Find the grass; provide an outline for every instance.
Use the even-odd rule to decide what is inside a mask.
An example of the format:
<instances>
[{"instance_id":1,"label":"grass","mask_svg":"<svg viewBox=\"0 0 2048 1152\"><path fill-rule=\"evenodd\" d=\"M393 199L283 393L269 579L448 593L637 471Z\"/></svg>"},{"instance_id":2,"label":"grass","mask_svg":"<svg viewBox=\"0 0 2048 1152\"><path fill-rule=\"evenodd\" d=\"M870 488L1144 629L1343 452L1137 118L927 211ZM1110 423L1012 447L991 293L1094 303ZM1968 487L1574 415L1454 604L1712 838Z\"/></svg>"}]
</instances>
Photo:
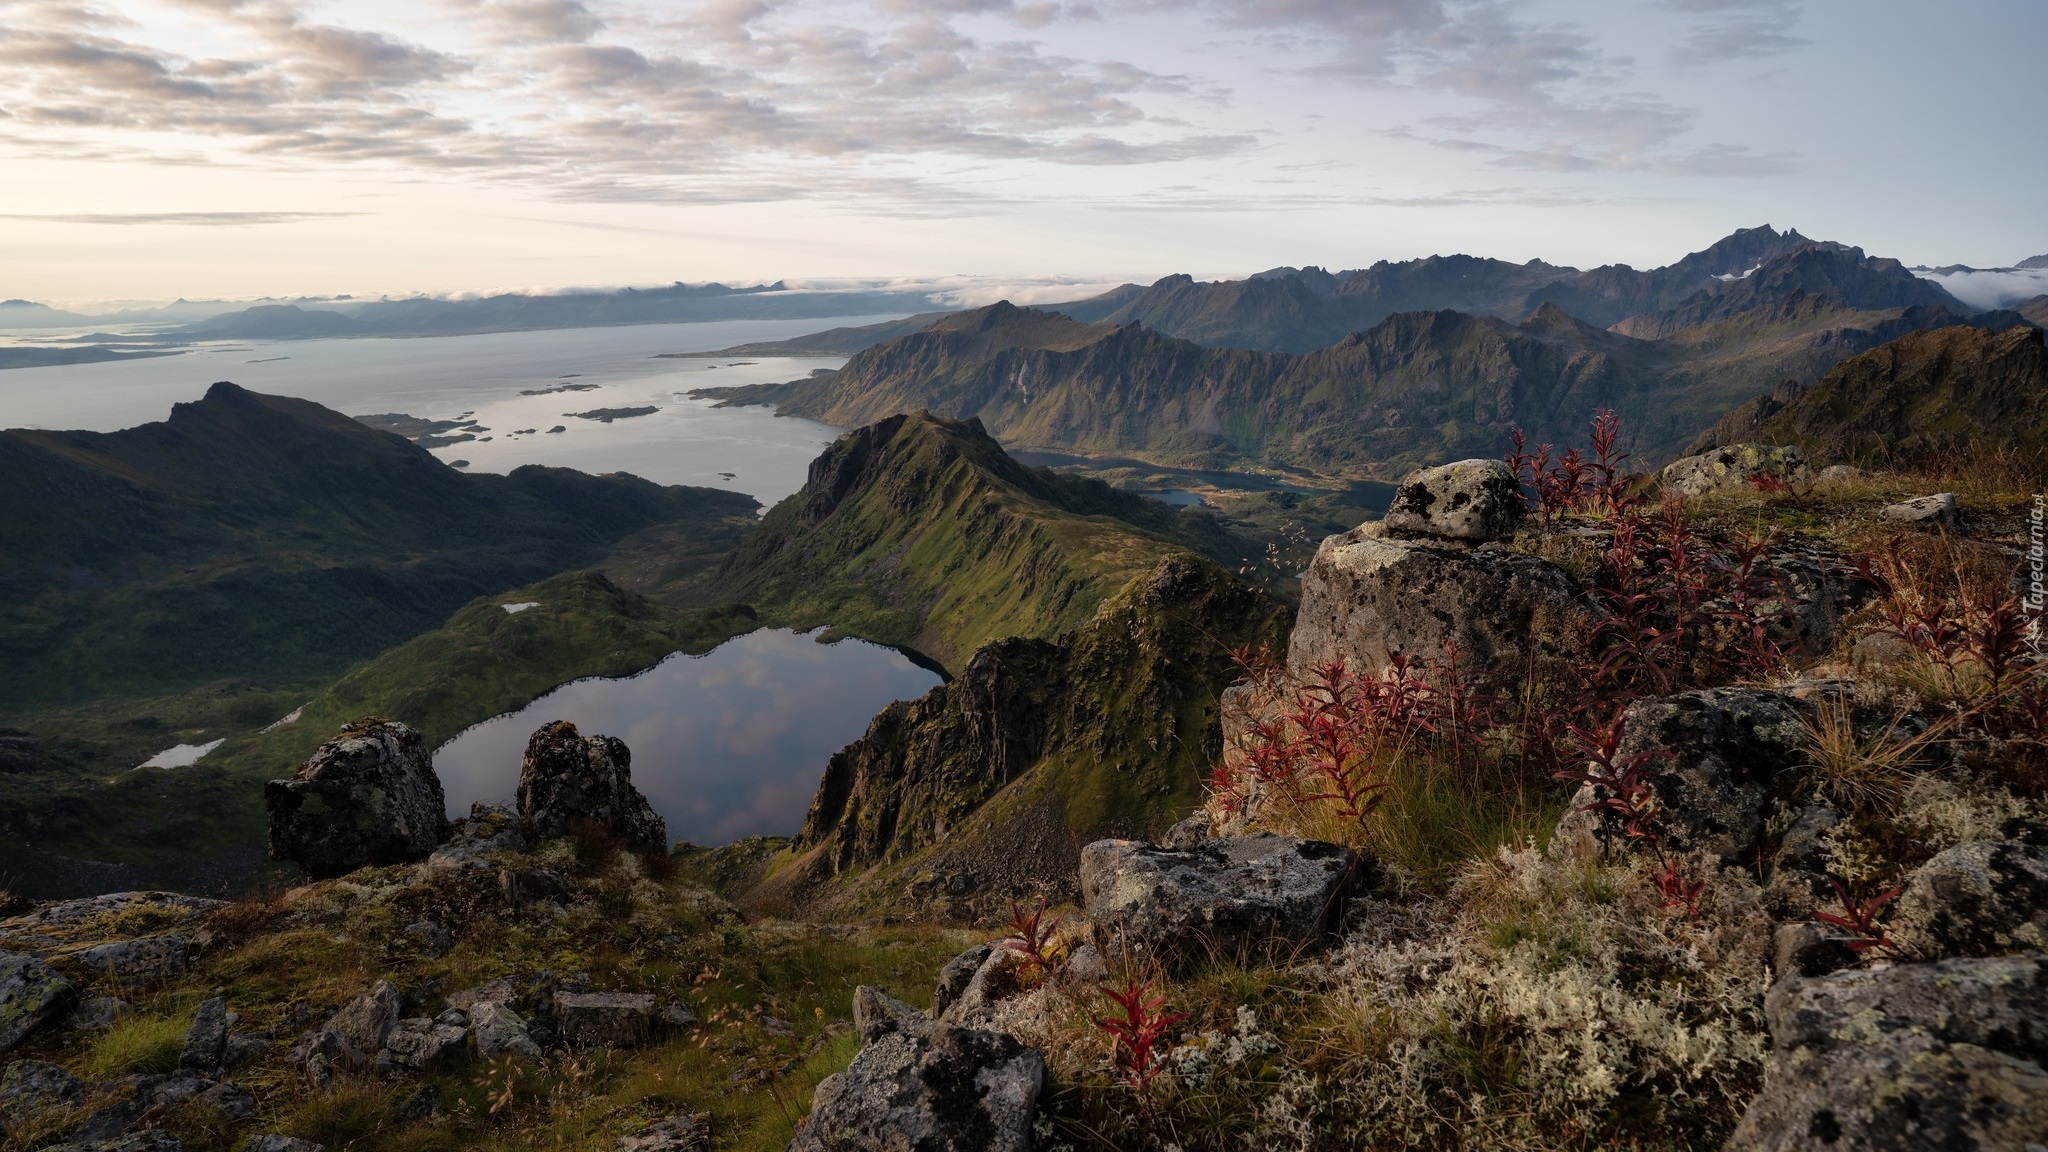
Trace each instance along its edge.
<instances>
[{"instance_id":1,"label":"grass","mask_svg":"<svg viewBox=\"0 0 2048 1152\"><path fill-rule=\"evenodd\" d=\"M81 1059L81 1067L87 1076L96 1080L110 1080L136 1073L168 1073L176 1067L190 1023L188 1018L136 1015L119 1021L95 1037Z\"/></svg>"}]
</instances>

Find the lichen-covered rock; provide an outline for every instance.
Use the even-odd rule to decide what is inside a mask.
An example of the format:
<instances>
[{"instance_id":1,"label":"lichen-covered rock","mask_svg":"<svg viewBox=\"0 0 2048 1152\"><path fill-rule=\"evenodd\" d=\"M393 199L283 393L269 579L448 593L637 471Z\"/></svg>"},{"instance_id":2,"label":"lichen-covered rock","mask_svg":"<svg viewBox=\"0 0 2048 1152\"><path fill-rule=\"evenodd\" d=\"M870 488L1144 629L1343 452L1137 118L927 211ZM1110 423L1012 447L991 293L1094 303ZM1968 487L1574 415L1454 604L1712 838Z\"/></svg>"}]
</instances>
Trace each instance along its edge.
<instances>
[{"instance_id":1,"label":"lichen-covered rock","mask_svg":"<svg viewBox=\"0 0 2048 1152\"><path fill-rule=\"evenodd\" d=\"M934 1017L942 1017L951 1003L959 998L993 950L990 944L977 944L958 954L942 968L937 979L934 995L932 1013Z\"/></svg>"},{"instance_id":2,"label":"lichen-covered rock","mask_svg":"<svg viewBox=\"0 0 2048 1152\"><path fill-rule=\"evenodd\" d=\"M564 1044L573 1050L633 1049L645 1044L651 1037L655 1023L655 997L649 994L557 992L553 1000L555 1026Z\"/></svg>"},{"instance_id":3,"label":"lichen-covered rock","mask_svg":"<svg viewBox=\"0 0 2048 1152\"><path fill-rule=\"evenodd\" d=\"M228 1031L230 1023L224 997L210 997L201 1003L187 1032L178 1065L181 1070L202 1074L217 1072L223 1066Z\"/></svg>"},{"instance_id":4,"label":"lichen-covered rock","mask_svg":"<svg viewBox=\"0 0 2048 1152\"><path fill-rule=\"evenodd\" d=\"M1469 459L1415 471L1402 480L1381 522L1387 535L1398 537L1429 537L1478 543L1512 536L1527 512L1518 476L1499 459Z\"/></svg>"},{"instance_id":5,"label":"lichen-covered rock","mask_svg":"<svg viewBox=\"0 0 2048 1152\"><path fill-rule=\"evenodd\" d=\"M1830 928L1816 922L1803 921L1779 925L1772 936L1772 971L1776 979L1819 976L1855 966L1859 958L1845 937Z\"/></svg>"},{"instance_id":6,"label":"lichen-covered rock","mask_svg":"<svg viewBox=\"0 0 2048 1152\"><path fill-rule=\"evenodd\" d=\"M532 734L523 756L517 794L517 808L534 836L541 839L562 837L583 821L622 841L629 850L645 853L665 853L668 847L665 822L631 783L629 748L617 738L606 736L582 737L573 724L557 720Z\"/></svg>"},{"instance_id":7,"label":"lichen-covered rock","mask_svg":"<svg viewBox=\"0 0 2048 1152\"><path fill-rule=\"evenodd\" d=\"M28 913L0 921L0 948L39 953L74 953L94 946L179 930L188 933L205 912L221 905L223 901L156 891L132 891L111 893L48 904Z\"/></svg>"},{"instance_id":8,"label":"lichen-covered rock","mask_svg":"<svg viewBox=\"0 0 2048 1152\"><path fill-rule=\"evenodd\" d=\"M614 1152L707 1152L711 1148L712 1118L710 1112L691 1114L679 1114L657 1121L638 1132L620 1137L614 1147Z\"/></svg>"},{"instance_id":9,"label":"lichen-covered rock","mask_svg":"<svg viewBox=\"0 0 2048 1152\"><path fill-rule=\"evenodd\" d=\"M1178 961L1209 955L1286 954L1322 943L1335 922L1357 861L1350 849L1323 842L1263 833L1249 836L1211 839L1189 851L1173 851L1134 841L1104 840L1087 845L1081 853L1080 880L1085 910L1102 953L1112 956L1153 957Z\"/></svg>"},{"instance_id":10,"label":"lichen-covered rock","mask_svg":"<svg viewBox=\"0 0 2048 1152\"><path fill-rule=\"evenodd\" d=\"M18 1060L9 1063L0 1077L0 1117L11 1127L49 1108L82 1103L84 1096L84 1083L58 1065L36 1060Z\"/></svg>"},{"instance_id":11,"label":"lichen-covered rock","mask_svg":"<svg viewBox=\"0 0 2048 1152\"><path fill-rule=\"evenodd\" d=\"M1930 527L1953 528L1958 518L1957 499L1955 493L1939 493L1933 495L1915 498L1885 506L1879 513L1881 519L1891 522Z\"/></svg>"},{"instance_id":12,"label":"lichen-covered rock","mask_svg":"<svg viewBox=\"0 0 2048 1152\"><path fill-rule=\"evenodd\" d=\"M426 858L439 844L445 819L445 796L421 734L405 724L368 718L345 725L337 738L322 745L290 779L268 781L265 790L271 856L297 863L316 879L337 877L363 867L394 864Z\"/></svg>"},{"instance_id":13,"label":"lichen-covered rock","mask_svg":"<svg viewBox=\"0 0 2048 1152\"><path fill-rule=\"evenodd\" d=\"M507 1054L532 1061L542 1060L543 1053L531 1036L526 1021L507 1004L499 1001L484 1001L470 1011L470 1031L477 1058L487 1061Z\"/></svg>"},{"instance_id":14,"label":"lichen-covered rock","mask_svg":"<svg viewBox=\"0 0 2048 1152\"><path fill-rule=\"evenodd\" d=\"M1442 658L1448 641L1457 643L1461 668L1486 690L1519 692L1532 678L1540 691L1573 684L1579 632L1593 614L1569 576L1550 562L1490 543L1473 549L1380 537L1376 523L1324 540L1302 580L1301 602L1288 650L1288 668L1298 677L1307 677L1324 664L1342 660L1361 673L1378 674L1397 650L1416 658Z\"/></svg>"},{"instance_id":15,"label":"lichen-covered rock","mask_svg":"<svg viewBox=\"0 0 2048 1152\"><path fill-rule=\"evenodd\" d=\"M1770 858L1765 889L1766 904L1776 919L1803 920L1809 918L1817 908L1834 903L1828 875L1827 835L1841 823L1841 814L1827 804L1812 804L1798 810L1779 841L1778 849Z\"/></svg>"},{"instance_id":16,"label":"lichen-covered rock","mask_svg":"<svg viewBox=\"0 0 2048 1152\"><path fill-rule=\"evenodd\" d=\"M991 1023L995 1008L1001 1002L1031 990L1034 980L1043 981L1050 973L1033 972L1034 963L1022 953L998 946L990 951L955 998L941 1011L935 1003L934 1018L949 1023L970 1026L986 1026Z\"/></svg>"},{"instance_id":17,"label":"lichen-covered rock","mask_svg":"<svg viewBox=\"0 0 2048 1152\"><path fill-rule=\"evenodd\" d=\"M510 805L474 802L468 817L453 821L442 845L428 857L428 866L439 869L489 868L489 857L498 852L522 850L528 846L520 817Z\"/></svg>"},{"instance_id":18,"label":"lichen-covered rock","mask_svg":"<svg viewBox=\"0 0 2048 1152\"><path fill-rule=\"evenodd\" d=\"M1930 1149L2025 1149L2041 1145L2048 1122L2048 953L1842 971L1815 979L1781 979L1765 999L1773 1048L1764 1086L1728 1143L1729 1152L1787 1152L1820 1148L1907 1152Z\"/></svg>"},{"instance_id":19,"label":"lichen-covered rock","mask_svg":"<svg viewBox=\"0 0 2048 1152\"><path fill-rule=\"evenodd\" d=\"M148 986L160 983L184 972L189 965L192 946L190 938L181 933L165 933L133 939L113 941L77 950L69 954L78 962L113 977L124 986Z\"/></svg>"},{"instance_id":20,"label":"lichen-covered rock","mask_svg":"<svg viewBox=\"0 0 2048 1152\"><path fill-rule=\"evenodd\" d=\"M401 1070L427 1071L458 1063L468 1055L468 1028L463 1024L429 1018L401 1019L390 1029L372 1063L379 1074L389 1076Z\"/></svg>"},{"instance_id":21,"label":"lichen-covered rock","mask_svg":"<svg viewBox=\"0 0 2048 1152\"><path fill-rule=\"evenodd\" d=\"M847 1070L824 1079L814 1093L812 1113L788 1148L796 1152L1028 1152L1045 1072L1043 1055L1004 1033L974 1030L931 1021L918 1011L864 986L855 992L855 1021L864 1045Z\"/></svg>"},{"instance_id":22,"label":"lichen-covered rock","mask_svg":"<svg viewBox=\"0 0 2048 1152\"><path fill-rule=\"evenodd\" d=\"M381 981L336 1012L323 1027L310 1034L301 1043L295 1061L310 1067L317 1057L327 1067L354 1071L363 1069L372 1063L400 1018L401 1000L395 988L387 981Z\"/></svg>"},{"instance_id":23,"label":"lichen-covered rock","mask_svg":"<svg viewBox=\"0 0 2048 1152\"><path fill-rule=\"evenodd\" d=\"M1663 487L1687 497L1699 496L1718 491L1737 490L1753 485L1758 477L1767 476L1789 481L1808 478L1811 471L1805 451L1799 447L1752 444L1734 444L1676 460L1662 470Z\"/></svg>"},{"instance_id":24,"label":"lichen-covered rock","mask_svg":"<svg viewBox=\"0 0 2048 1152\"><path fill-rule=\"evenodd\" d=\"M0 951L0 1053L10 1050L36 1031L66 1013L76 1001L76 988L71 982L36 957Z\"/></svg>"},{"instance_id":25,"label":"lichen-covered rock","mask_svg":"<svg viewBox=\"0 0 2048 1152\"><path fill-rule=\"evenodd\" d=\"M2014 951L2048 949L2048 847L2015 841L1975 841L1954 846L1936 855L1912 875L1895 903L1889 929L1902 948L1919 957L1980 956Z\"/></svg>"},{"instance_id":26,"label":"lichen-covered rock","mask_svg":"<svg viewBox=\"0 0 2048 1152\"><path fill-rule=\"evenodd\" d=\"M1679 851L1710 850L1733 864L1756 845L1777 792L1803 765L1808 735L1802 721L1807 705L1785 694L1764 689L1720 688L1642 699L1628 707L1616 762L1647 754L1641 765L1660 807L1658 829L1668 847ZM1584 807L1602 796L1593 785L1585 785L1575 797L1571 813L1559 823L1552 844L1582 850L1593 846L1601 826L1599 814Z\"/></svg>"}]
</instances>

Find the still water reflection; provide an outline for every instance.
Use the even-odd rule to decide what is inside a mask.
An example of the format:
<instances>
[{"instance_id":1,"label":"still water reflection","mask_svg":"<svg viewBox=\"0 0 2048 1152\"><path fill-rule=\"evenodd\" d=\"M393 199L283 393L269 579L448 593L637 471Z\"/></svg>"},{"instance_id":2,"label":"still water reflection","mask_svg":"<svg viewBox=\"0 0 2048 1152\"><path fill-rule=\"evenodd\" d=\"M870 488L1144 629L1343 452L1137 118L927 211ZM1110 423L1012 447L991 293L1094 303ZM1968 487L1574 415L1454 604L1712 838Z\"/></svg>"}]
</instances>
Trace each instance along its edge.
<instances>
[{"instance_id":1,"label":"still water reflection","mask_svg":"<svg viewBox=\"0 0 2048 1152\"><path fill-rule=\"evenodd\" d=\"M579 680L556 689L520 710L473 726L439 749L434 758L453 815L478 800L509 802L515 793L524 743L535 729L554 720L569 720L584 734L620 737L632 751L632 779L667 822L670 839L718 845L749 834L788 834L798 829L829 755L862 734L873 715L891 701L917 697L942 680L896 650L852 639L827 645L790 630L762 630L736 638L701 656L677 654L632 678Z\"/></svg>"}]
</instances>

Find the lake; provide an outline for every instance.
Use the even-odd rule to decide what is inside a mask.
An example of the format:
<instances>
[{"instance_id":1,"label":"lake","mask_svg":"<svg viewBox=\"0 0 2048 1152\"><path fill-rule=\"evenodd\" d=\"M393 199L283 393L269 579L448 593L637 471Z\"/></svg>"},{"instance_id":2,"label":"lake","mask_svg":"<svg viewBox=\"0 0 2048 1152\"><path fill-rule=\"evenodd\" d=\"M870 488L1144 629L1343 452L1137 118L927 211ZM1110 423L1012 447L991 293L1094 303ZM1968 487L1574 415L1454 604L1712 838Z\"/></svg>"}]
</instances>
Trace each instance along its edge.
<instances>
[{"instance_id":1,"label":"lake","mask_svg":"<svg viewBox=\"0 0 2048 1152\"><path fill-rule=\"evenodd\" d=\"M595 472L626 471L662 483L731 488L770 504L801 487L809 463L838 431L807 420L777 417L764 407L723 409L679 395L692 388L788 380L843 363L843 358L654 359L660 353L698 351L895 318L860 315L846 318L645 325L397 339L375 338L203 344L174 357L0 371L0 426L110 431L166 418L174 402L196 400L216 380L229 380L258 392L304 397L350 415L400 412L428 419L472 418L489 429L482 439L434 449L443 461L467 460L469 470L503 472L530 462ZM651 406L657 412L605 423L566 416L569 412ZM521 394L565 385L591 387L539 396Z\"/></svg>"},{"instance_id":2,"label":"lake","mask_svg":"<svg viewBox=\"0 0 2048 1152\"><path fill-rule=\"evenodd\" d=\"M515 795L523 749L532 732L553 720L569 720L585 735L605 734L622 739L632 752L632 780L668 824L669 838L716 846L752 834L790 834L800 827L829 755L861 736L875 713L892 701L917 697L942 682L941 677L896 650L854 639L821 645L809 634L777 629L747 633L699 657L677 654L630 678L590 678L563 685L518 711L474 725L437 750L434 759L453 815L466 814L472 801L511 801Z\"/></svg>"}]
</instances>

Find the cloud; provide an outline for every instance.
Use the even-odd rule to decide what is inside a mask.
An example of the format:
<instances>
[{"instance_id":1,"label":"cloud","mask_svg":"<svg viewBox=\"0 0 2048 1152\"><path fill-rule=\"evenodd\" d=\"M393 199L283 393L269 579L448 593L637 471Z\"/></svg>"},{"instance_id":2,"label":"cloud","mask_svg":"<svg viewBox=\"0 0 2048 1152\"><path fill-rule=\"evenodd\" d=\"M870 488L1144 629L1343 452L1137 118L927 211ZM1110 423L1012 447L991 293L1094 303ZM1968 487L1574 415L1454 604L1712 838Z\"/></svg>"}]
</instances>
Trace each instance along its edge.
<instances>
[{"instance_id":1,"label":"cloud","mask_svg":"<svg viewBox=\"0 0 2048 1152\"><path fill-rule=\"evenodd\" d=\"M1811 44L1809 40L1792 34L1801 15L1801 5L1791 0L1661 0L1664 9L1694 17L1685 40L1670 50L1671 61L1681 67L1701 67L1724 62L1780 56Z\"/></svg>"},{"instance_id":2,"label":"cloud","mask_svg":"<svg viewBox=\"0 0 2048 1152\"><path fill-rule=\"evenodd\" d=\"M2003 269L1989 270L1967 269L1947 273L1927 270L1916 270L1916 275L1935 281L1964 303L1974 308L1985 309L2001 308L2041 295L2048 294L2048 269Z\"/></svg>"},{"instance_id":3,"label":"cloud","mask_svg":"<svg viewBox=\"0 0 2048 1152\"><path fill-rule=\"evenodd\" d=\"M358 216L364 214L355 212L253 211L196 211L190 212L100 213L54 214L0 213L0 219L91 225L131 226L136 225L167 225L229 227L296 223L311 220Z\"/></svg>"}]
</instances>

